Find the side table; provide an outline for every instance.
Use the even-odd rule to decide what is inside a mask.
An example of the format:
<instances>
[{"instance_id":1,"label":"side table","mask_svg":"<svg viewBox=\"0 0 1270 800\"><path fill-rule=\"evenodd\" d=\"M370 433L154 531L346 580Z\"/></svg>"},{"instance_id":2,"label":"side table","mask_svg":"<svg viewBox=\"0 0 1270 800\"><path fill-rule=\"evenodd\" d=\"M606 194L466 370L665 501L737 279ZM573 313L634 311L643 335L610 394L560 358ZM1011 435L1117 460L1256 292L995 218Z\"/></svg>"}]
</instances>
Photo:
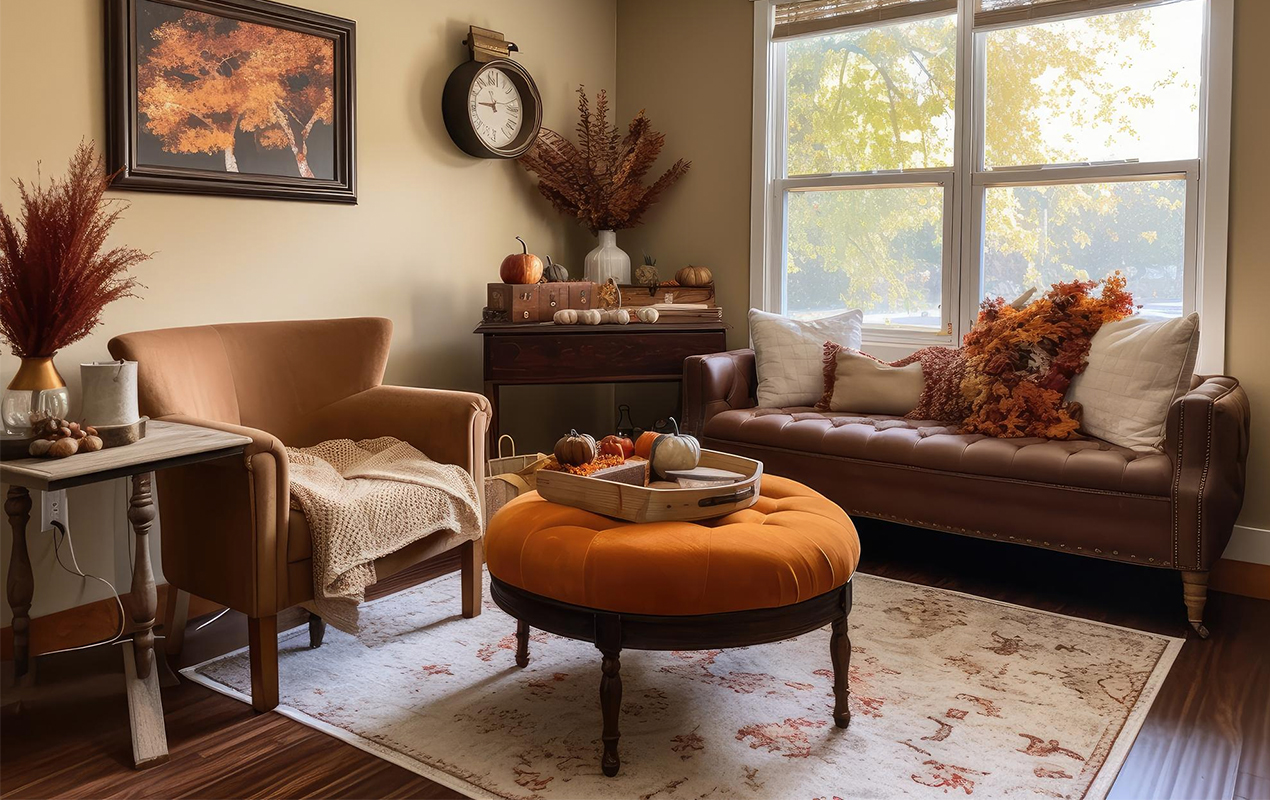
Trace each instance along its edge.
<instances>
[{"instance_id":1,"label":"side table","mask_svg":"<svg viewBox=\"0 0 1270 800\"><path fill-rule=\"evenodd\" d=\"M492 404L492 418L489 430L491 452L496 452L499 434L499 391L505 385L653 382L682 381L684 359L690 356L726 351L726 326L721 323L658 323L653 324L570 326L547 323L481 323L474 332L483 336L483 364L484 394Z\"/></svg>"},{"instance_id":2,"label":"side table","mask_svg":"<svg viewBox=\"0 0 1270 800\"><path fill-rule=\"evenodd\" d=\"M155 654L153 629L157 610L157 595L147 538L157 511L152 488L154 471L243 454L249 437L189 425L150 421L145 439L127 446L80 454L64 459L27 458L0 463L0 480L10 486L4 507L13 533L12 552L7 579L7 599L13 613L14 680L20 680L29 670L29 614L35 585L25 537L32 504L30 490L53 491L124 477L131 478L132 491L128 516L136 541L132 582L126 605L131 614L124 631L131 638L123 644L127 695L131 725L134 762L138 769L167 761L168 755Z\"/></svg>"}]
</instances>

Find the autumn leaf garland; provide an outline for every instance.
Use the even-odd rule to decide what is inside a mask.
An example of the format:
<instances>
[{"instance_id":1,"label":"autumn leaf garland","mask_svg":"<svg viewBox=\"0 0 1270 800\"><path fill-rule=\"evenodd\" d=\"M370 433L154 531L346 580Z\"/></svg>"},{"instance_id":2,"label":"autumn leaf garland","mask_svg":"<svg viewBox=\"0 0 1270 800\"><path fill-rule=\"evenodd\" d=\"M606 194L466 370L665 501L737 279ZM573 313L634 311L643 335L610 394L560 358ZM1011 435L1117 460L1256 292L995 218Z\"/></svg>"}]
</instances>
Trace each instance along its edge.
<instances>
[{"instance_id":1,"label":"autumn leaf garland","mask_svg":"<svg viewBox=\"0 0 1270 800\"><path fill-rule=\"evenodd\" d=\"M584 87L579 87L579 121L575 129L577 145L558 132L542 127L535 143L519 160L524 167L539 176L538 190L561 213L576 219L593 231L627 229L638 224L649 207L689 169L690 163L680 158L649 186L643 183L664 146L664 135L652 129L650 122L642 111L632 121L625 136L616 126L608 127L608 101L604 89L597 94L594 114Z\"/></svg>"}]
</instances>

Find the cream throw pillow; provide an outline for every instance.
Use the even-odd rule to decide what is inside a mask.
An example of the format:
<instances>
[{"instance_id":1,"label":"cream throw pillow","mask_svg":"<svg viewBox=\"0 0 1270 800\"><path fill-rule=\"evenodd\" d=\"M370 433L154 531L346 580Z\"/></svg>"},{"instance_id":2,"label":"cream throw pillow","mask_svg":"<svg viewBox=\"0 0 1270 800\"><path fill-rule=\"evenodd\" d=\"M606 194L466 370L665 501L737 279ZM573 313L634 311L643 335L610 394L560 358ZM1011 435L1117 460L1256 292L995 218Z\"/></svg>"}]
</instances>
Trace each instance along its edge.
<instances>
[{"instance_id":1,"label":"cream throw pillow","mask_svg":"<svg viewBox=\"0 0 1270 800\"><path fill-rule=\"evenodd\" d=\"M1082 406L1081 429L1084 433L1136 451L1156 451L1163 442L1169 408L1174 400L1190 388L1199 342L1198 313L1182 318L1154 322L1138 316L1103 325L1092 338L1086 369L1072 380L1066 399Z\"/></svg>"},{"instance_id":2,"label":"cream throw pillow","mask_svg":"<svg viewBox=\"0 0 1270 800\"><path fill-rule=\"evenodd\" d=\"M892 366L867 355L843 349L835 355L833 391L829 401L829 411L902 416L914 410L920 402L924 386L924 378L920 362L914 362L902 367Z\"/></svg>"},{"instance_id":3,"label":"cream throw pillow","mask_svg":"<svg viewBox=\"0 0 1270 800\"><path fill-rule=\"evenodd\" d=\"M823 345L827 340L855 349L861 346L863 314L861 310L852 310L835 316L809 321L798 321L779 315L751 309L749 313L750 334L755 352L757 377L757 405L762 408L813 406L820 398L824 388Z\"/></svg>"}]
</instances>

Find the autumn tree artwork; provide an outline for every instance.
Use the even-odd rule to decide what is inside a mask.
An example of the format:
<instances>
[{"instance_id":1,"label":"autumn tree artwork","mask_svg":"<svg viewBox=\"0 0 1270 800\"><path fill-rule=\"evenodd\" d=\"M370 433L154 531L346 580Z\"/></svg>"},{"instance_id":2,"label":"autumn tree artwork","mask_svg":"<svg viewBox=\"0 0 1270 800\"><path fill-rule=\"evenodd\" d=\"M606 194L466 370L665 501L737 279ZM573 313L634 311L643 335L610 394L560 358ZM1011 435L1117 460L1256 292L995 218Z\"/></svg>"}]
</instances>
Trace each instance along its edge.
<instances>
[{"instance_id":1,"label":"autumn tree artwork","mask_svg":"<svg viewBox=\"0 0 1270 800\"><path fill-rule=\"evenodd\" d=\"M137 156L140 163L239 173L250 173L314 179L333 179L335 170L335 48L333 39L288 29L234 19L148 0L136 0L136 67Z\"/></svg>"}]
</instances>

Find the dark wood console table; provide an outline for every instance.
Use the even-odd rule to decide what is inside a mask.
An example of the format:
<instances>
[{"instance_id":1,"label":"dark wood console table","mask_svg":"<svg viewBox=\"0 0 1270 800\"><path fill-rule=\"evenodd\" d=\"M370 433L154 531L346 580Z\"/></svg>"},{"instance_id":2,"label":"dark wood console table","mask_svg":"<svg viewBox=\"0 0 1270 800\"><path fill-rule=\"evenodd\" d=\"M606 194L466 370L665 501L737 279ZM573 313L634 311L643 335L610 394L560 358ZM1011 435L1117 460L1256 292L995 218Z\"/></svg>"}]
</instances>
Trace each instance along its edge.
<instances>
[{"instance_id":1,"label":"dark wood console table","mask_svg":"<svg viewBox=\"0 0 1270 800\"><path fill-rule=\"evenodd\" d=\"M506 385L526 385L682 381L683 360L689 356L725 351L726 326L721 323L669 323L589 326L581 325L482 323L473 332L483 335L484 393L494 407L489 437L493 448L499 436L499 389Z\"/></svg>"}]
</instances>

